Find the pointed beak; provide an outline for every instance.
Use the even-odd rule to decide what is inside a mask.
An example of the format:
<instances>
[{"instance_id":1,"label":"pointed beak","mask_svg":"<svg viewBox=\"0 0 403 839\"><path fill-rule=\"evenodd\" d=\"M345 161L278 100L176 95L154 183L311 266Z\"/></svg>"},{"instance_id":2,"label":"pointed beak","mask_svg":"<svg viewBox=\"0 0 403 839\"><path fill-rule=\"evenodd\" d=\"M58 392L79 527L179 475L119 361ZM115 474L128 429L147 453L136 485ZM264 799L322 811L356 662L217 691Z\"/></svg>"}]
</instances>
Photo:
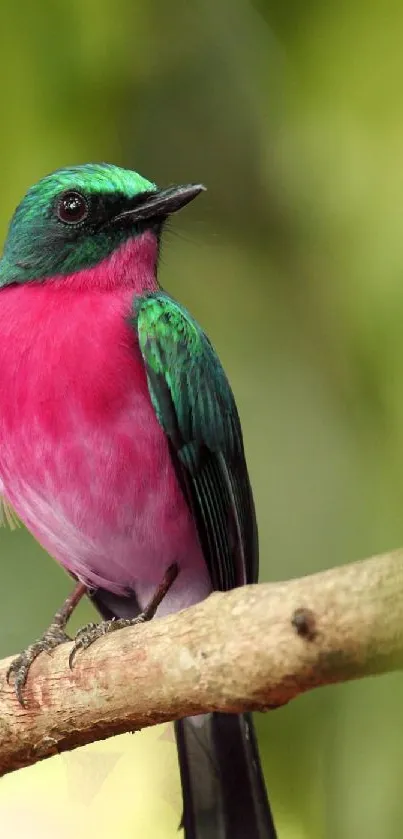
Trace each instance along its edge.
<instances>
[{"instance_id":1,"label":"pointed beak","mask_svg":"<svg viewBox=\"0 0 403 839\"><path fill-rule=\"evenodd\" d=\"M161 219L179 210L199 195L206 188L201 184L186 184L188 185L175 186L153 192L144 193L136 198L133 206L122 212L114 218L114 222L126 219L131 222L144 221L148 219Z\"/></svg>"}]
</instances>

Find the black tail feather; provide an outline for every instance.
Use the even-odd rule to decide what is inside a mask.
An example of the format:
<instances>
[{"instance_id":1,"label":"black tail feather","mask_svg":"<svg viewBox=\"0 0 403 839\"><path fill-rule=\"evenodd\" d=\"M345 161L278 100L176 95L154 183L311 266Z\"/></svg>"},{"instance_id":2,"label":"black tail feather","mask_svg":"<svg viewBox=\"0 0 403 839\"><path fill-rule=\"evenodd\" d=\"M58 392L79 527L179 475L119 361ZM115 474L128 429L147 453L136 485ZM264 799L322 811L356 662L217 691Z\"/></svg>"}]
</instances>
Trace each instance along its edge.
<instances>
[{"instance_id":1,"label":"black tail feather","mask_svg":"<svg viewBox=\"0 0 403 839\"><path fill-rule=\"evenodd\" d=\"M175 728L183 796L183 826L186 839L277 839L264 782L253 723L250 714L230 714L212 713L192 718L186 718L175 722ZM134 594L131 598L122 598L99 589L89 595L104 618L121 617L133 617L141 610Z\"/></svg>"},{"instance_id":2,"label":"black tail feather","mask_svg":"<svg viewBox=\"0 0 403 839\"><path fill-rule=\"evenodd\" d=\"M250 714L236 715L214 713L194 718L186 718L175 723L175 728L183 793L183 825L186 839L276 839L276 833L266 792L252 720Z\"/></svg>"}]
</instances>

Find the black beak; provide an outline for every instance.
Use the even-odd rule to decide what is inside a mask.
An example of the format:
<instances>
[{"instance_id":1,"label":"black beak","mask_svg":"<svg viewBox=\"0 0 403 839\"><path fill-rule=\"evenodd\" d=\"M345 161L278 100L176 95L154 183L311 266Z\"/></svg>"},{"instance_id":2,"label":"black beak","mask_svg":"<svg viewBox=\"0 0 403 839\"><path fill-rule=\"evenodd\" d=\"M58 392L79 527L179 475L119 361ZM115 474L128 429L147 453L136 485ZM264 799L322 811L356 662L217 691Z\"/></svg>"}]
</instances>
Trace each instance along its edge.
<instances>
[{"instance_id":1,"label":"black beak","mask_svg":"<svg viewBox=\"0 0 403 839\"><path fill-rule=\"evenodd\" d=\"M189 185L175 186L153 192L148 192L138 196L133 203L132 207L125 210L117 215L114 219L115 222L126 219L131 222L143 221L149 219L156 219L163 218L175 212L183 207L199 195L206 188L201 184L187 184Z\"/></svg>"}]
</instances>

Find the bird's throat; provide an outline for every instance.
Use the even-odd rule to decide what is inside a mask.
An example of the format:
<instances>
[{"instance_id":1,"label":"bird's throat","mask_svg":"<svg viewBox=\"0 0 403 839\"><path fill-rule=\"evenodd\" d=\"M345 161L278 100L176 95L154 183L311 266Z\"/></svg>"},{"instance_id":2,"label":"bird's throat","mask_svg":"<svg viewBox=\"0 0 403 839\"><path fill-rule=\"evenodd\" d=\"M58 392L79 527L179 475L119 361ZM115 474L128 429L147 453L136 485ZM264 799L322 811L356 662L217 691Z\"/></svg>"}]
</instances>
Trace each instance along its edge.
<instances>
[{"instance_id":1,"label":"bird's throat","mask_svg":"<svg viewBox=\"0 0 403 839\"><path fill-rule=\"evenodd\" d=\"M158 289L157 274L158 252L159 247L157 237L153 231L149 230L144 233L128 240L109 256L96 265L67 275L58 275L46 279L46 283L58 284L62 287L71 289L86 290L111 291L115 289L131 289L137 296L149 291L154 291Z\"/></svg>"}]
</instances>

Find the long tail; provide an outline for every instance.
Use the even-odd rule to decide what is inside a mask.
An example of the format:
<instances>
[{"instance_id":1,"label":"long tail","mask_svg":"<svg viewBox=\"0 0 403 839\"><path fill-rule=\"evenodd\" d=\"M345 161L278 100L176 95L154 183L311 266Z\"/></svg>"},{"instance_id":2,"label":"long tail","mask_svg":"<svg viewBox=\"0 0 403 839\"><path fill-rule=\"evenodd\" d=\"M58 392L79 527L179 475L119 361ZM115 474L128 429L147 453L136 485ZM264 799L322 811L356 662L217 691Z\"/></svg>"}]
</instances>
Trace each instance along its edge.
<instances>
[{"instance_id":1,"label":"long tail","mask_svg":"<svg viewBox=\"0 0 403 839\"><path fill-rule=\"evenodd\" d=\"M214 713L179 720L175 724L175 728L183 796L183 825L186 839L277 839L263 777L253 723L250 714L237 715ZM99 589L89 595L105 620L115 617L134 617L140 610L136 598L123 598Z\"/></svg>"},{"instance_id":2,"label":"long tail","mask_svg":"<svg viewBox=\"0 0 403 839\"><path fill-rule=\"evenodd\" d=\"M175 729L183 794L183 824L186 839L277 839L262 773L254 728L250 714L235 715L215 713L192 718L186 718L175 723Z\"/></svg>"}]
</instances>

